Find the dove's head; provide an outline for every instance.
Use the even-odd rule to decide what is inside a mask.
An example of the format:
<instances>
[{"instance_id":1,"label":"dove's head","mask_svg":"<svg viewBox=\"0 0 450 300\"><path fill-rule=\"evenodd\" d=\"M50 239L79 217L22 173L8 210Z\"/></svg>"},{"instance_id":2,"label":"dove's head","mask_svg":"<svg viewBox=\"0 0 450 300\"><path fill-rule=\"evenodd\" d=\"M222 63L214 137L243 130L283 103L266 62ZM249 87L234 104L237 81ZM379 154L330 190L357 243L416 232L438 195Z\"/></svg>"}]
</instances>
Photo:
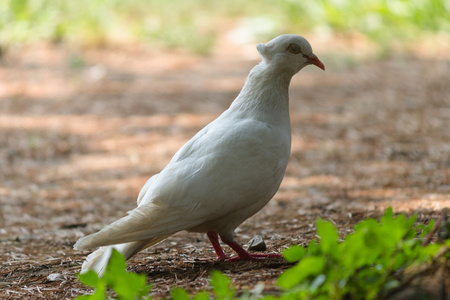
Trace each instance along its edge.
<instances>
[{"instance_id":1,"label":"dove's head","mask_svg":"<svg viewBox=\"0 0 450 300\"><path fill-rule=\"evenodd\" d=\"M293 72L294 75L304 67L311 64L325 70L325 66L312 51L311 45L309 43L306 39L300 36L292 34L285 34L277 37L266 43L262 43L257 46L257 49L261 56L264 63L280 68L284 70Z\"/></svg>"}]
</instances>

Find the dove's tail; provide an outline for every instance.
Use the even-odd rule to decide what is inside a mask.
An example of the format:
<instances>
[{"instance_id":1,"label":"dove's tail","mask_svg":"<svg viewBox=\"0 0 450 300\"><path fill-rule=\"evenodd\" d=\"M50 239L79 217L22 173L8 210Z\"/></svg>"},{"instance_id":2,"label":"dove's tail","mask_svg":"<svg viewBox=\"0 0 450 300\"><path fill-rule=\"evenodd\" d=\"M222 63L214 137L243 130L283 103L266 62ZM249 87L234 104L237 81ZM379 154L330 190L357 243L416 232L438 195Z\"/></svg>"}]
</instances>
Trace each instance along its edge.
<instances>
[{"instance_id":1,"label":"dove's tail","mask_svg":"<svg viewBox=\"0 0 450 300\"><path fill-rule=\"evenodd\" d=\"M175 209L169 209L165 206L157 205L153 203L146 203L129 212L128 215L112 223L96 233L81 238L74 244L74 249L78 250L82 250L99 247L99 249L88 256L82 267L82 273L92 268L101 276L104 272L109 260L113 247L117 250L127 259L131 257L141 250L154 245L165 239L178 231L198 225L202 221L192 222L190 218L182 218L183 211Z\"/></svg>"},{"instance_id":2,"label":"dove's tail","mask_svg":"<svg viewBox=\"0 0 450 300\"><path fill-rule=\"evenodd\" d=\"M125 259L128 259L140 251L146 248L156 244L169 236L163 236L165 237L155 238L150 240L140 241L131 242L117 245L109 246L105 246L101 247L89 255L87 257L85 261L82 265L81 273L85 273L89 270L94 270L101 278L105 271L111 255L113 247L115 249L123 255Z\"/></svg>"},{"instance_id":3,"label":"dove's tail","mask_svg":"<svg viewBox=\"0 0 450 300\"><path fill-rule=\"evenodd\" d=\"M136 208L128 213L128 215L108 225L98 232L81 238L74 245L74 250L82 250L104 246L124 244L139 241L150 243L148 247L155 244L153 241L160 241L177 232L197 225L197 223L193 223L190 219L183 219L183 211L160 206L153 203L147 203Z\"/></svg>"}]
</instances>

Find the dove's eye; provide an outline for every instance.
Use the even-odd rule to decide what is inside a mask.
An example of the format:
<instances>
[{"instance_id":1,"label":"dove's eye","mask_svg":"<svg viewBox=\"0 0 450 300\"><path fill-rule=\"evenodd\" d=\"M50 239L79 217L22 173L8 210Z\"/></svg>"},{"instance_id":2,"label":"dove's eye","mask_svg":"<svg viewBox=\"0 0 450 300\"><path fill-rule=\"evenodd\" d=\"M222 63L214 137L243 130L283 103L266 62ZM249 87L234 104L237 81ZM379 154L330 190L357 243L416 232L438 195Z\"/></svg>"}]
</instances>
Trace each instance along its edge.
<instances>
[{"instance_id":1,"label":"dove's eye","mask_svg":"<svg viewBox=\"0 0 450 300\"><path fill-rule=\"evenodd\" d=\"M297 54L301 53L301 49L299 45L294 43L292 43L288 46L287 50L293 54Z\"/></svg>"}]
</instances>

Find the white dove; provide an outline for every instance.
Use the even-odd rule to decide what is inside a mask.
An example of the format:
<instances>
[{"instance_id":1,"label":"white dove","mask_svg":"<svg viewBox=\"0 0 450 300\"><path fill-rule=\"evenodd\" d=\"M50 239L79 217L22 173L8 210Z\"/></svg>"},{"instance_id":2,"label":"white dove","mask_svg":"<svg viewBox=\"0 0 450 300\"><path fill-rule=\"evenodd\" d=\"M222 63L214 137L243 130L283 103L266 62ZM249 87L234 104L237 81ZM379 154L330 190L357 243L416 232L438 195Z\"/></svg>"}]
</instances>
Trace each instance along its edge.
<instances>
[{"instance_id":1,"label":"white dove","mask_svg":"<svg viewBox=\"0 0 450 300\"><path fill-rule=\"evenodd\" d=\"M124 217L107 226L98 232L79 239L73 249L81 250L96 247L101 247L88 256L82 267L82 273L93 268L101 277L109 260L112 248L116 249L127 259L144 249L153 245L182 230L193 232L205 232L210 240L219 259L228 260L244 260L272 256L271 254L250 254L239 245L233 237L234 231L239 225L264 207L278 190L284 175L290 154L291 138L288 91L291 78L305 66L312 64L324 70L324 65L313 52L307 40L301 36L288 34L279 36L267 43L258 45L257 49L262 58L261 62L252 69L240 93L228 109L217 118L201 130L178 151L163 170L149 179L140 191L137 201L137 206ZM223 242L237 252L238 257L228 258L220 246L219 235Z\"/></svg>"}]
</instances>

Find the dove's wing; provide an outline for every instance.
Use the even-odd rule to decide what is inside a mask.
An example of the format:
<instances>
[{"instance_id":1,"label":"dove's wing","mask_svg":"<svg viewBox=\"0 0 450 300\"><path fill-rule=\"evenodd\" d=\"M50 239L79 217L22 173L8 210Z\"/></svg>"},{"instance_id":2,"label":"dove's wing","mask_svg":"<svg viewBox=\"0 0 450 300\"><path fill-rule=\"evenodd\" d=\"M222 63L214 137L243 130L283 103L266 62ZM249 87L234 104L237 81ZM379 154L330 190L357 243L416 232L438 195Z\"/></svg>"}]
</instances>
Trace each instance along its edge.
<instances>
[{"instance_id":1,"label":"dove's wing","mask_svg":"<svg viewBox=\"0 0 450 300\"><path fill-rule=\"evenodd\" d=\"M137 198L137 205L139 206L141 202L144 197L144 196L155 181L159 175L160 174L155 174L154 176L150 177L141 189L139 194Z\"/></svg>"},{"instance_id":2,"label":"dove's wing","mask_svg":"<svg viewBox=\"0 0 450 300\"><path fill-rule=\"evenodd\" d=\"M142 203L158 203L162 201L164 205L181 210L188 213L188 218L209 220L249 206L260 199L270 200L278 188L284 174L290 151L290 133L276 126L272 127L263 122L253 119L234 119L221 117L200 131L195 137L179 150L167 167L159 174L158 178L143 197Z\"/></svg>"}]
</instances>

